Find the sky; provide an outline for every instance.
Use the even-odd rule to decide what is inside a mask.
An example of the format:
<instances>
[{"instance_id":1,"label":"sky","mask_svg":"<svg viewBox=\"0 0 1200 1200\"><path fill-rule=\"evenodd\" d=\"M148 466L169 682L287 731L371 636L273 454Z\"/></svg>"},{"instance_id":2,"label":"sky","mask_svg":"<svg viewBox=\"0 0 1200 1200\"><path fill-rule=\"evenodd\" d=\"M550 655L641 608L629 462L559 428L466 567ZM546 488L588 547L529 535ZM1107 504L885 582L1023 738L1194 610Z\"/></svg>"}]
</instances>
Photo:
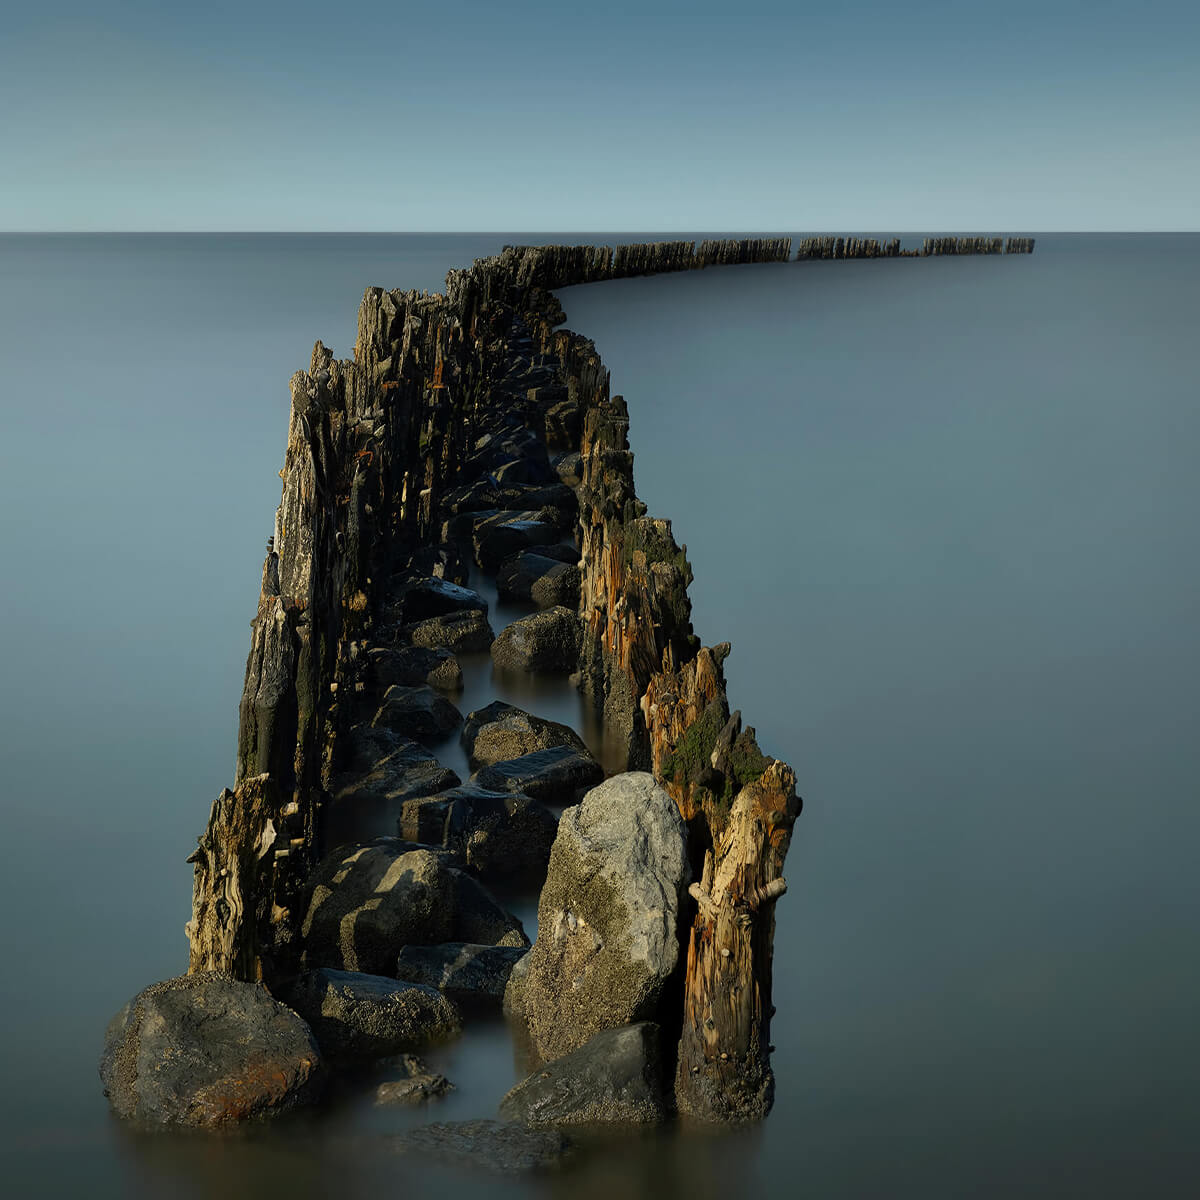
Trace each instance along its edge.
<instances>
[{"instance_id":1,"label":"sky","mask_svg":"<svg viewBox=\"0 0 1200 1200\"><path fill-rule=\"evenodd\" d=\"M201 6L133 0L13 0L0 33L0 230L695 231L907 231L1195 230L1200 228L1200 7L1191 0L1056 0L779 3L756 0L576 4L535 0L359 3L349 10L310 0L210 0Z\"/></svg>"}]
</instances>

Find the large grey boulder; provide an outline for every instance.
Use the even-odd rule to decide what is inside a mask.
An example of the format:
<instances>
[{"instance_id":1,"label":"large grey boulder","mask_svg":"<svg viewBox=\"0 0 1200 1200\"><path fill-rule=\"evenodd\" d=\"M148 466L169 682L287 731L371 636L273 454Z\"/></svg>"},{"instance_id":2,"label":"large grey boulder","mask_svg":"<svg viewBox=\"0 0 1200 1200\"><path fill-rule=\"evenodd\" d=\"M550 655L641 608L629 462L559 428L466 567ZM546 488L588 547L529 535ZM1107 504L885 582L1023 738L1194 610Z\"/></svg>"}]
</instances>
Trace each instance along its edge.
<instances>
[{"instance_id":1,"label":"large grey boulder","mask_svg":"<svg viewBox=\"0 0 1200 1200\"><path fill-rule=\"evenodd\" d=\"M507 670L562 673L575 671L578 667L581 639L581 628L578 614L572 609L556 605L513 622L500 633L491 646L492 659L496 667Z\"/></svg>"},{"instance_id":2,"label":"large grey boulder","mask_svg":"<svg viewBox=\"0 0 1200 1200\"><path fill-rule=\"evenodd\" d=\"M660 1123L667 1118L658 1025L650 1022L644 1022L603 1031L576 1050L544 1066L511 1089L501 1101L500 1115L533 1127L608 1124L641 1125Z\"/></svg>"},{"instance_id":3,"label":"large grey boulder","mask_svg":"<svg viewBox=\"0 0 1200 1200\"><path fill-rule=\"evenodd\" d=\"M374 728L386 728L421 742L437 741L452 733L462 722L462 715L451 702L427 685L411 687L393 685L387 689L370 723Z\"/></svg>"},{"instance_id":4,"label":"large grey boulder","mask_svg":"<svg viewBox=\"0 0 1200 1200\"><path fill-rule=\"evenodd\" d=\"M414 1051L447 1040L462 1032L457 1010L448 998L435 988L364 973L339 971L324 968L302 972L287 995L291 1007L308 1023L327 1058L339 1060L367 1060Z\"/></svg>"},{"instance_id":5,"label":"large grey boulder","mask_svg":"<svg viewBox=\"0 0 1200 1200\"><path fill-rule=\"evenodd\" d=\"M473 763L485 765L517 758L526 754L558 746L567 746L582 754L591 756L581 738L569 726L536 716L504 702L496 701L482 709L471 712L466 719L461 736L466 751Z\"/></svg>"},{"instance_id":6,"label":"large grey boulder","mask_svg":"<svg viewBox=\"0 0 1200 1200\"><path fill-rule=\"evenodd\" d=\"M496 636L483 612L468 610L431 618L404 627L404 633L414 645L432 648L442 647L456 653L488 650Z\"/></svg>"},{"instance_id":7,"label":"large grey boulder","mask_svg":"<svg viewBox=\"0 0 1200 1200\"><path fill-rule=\"evenodd\" d=\"M517 962L528 953L528 948L449 943L435 946L406 946L398 955L395 971L396 978L436 988L464 1007L501 1007L510 975Z\"/></svg>"},{"instance_id":8,"label":"large grey boulder","mask_svg":"<svg viewBox=\"0 0 1200 1200\"><path fill-rule=\"evenodd\" d=\"M470 777L469 783L491 790L523 794L547 804L564 805L576 802L588 788L598 784L604 777L603 769L589 753L579 751L569 746L559 746L523 755L517 758L493 763L481 768Z\"/></svg>"},{"instance_id":9,"label":"large grey boulder","mask_svg":"<svg viewBox=\"0 0 1200 1200\"><path fill-rule=\"evenodd\" d=\"M538 935L523 976L524 1012L534 1050L546 1061L575 1050L598 1032L637 1021L657 1019L660 999L681 958L680 914L689 876L685 827L676 805L649 773L636 772L615 776L588 792L581 804L562 813L539 906Z\"/></svg>"},{"instance_id":10,"label":"large grey boulder","mask_svg":"<svg viewBox=\"0 0 1200 1200\"><path fill-rule=\"evenodd\" d=\"M446 866L440 855L425 849L413 849L395 839L382 838L366 844L338 848L317 865L312 875L311 892L301 927L303 943L303 965L389 976L402 946L458 941L515 946L529 945L519 921L505 911L485 889L466 872Z\"/></svg>"},{"instance_id":11,"label":"large grey boulder","mask_svg":"<svg viewBox=\"0 0 1200 1200\"><path fill-rule=\"evenodd\" d=\"M389 1139L387 1146L397 1153L418 1155L421 1159L503 1175L522 1174L554 1167L569 1153L569 1142L555 1129L534 1130L515 1122L500 1122L492 1120L467 1121L427 1124Z\"/></svg>"},{"instance_id":12,"label":"large grey boulder","mask_svg":"<svg viewBox=\"0 0 1200 1200\"><path fill-rule=\"evenodd\" d=\"M415 798L404 802L396 830L405 839L443 847L458 856L474 872L487 879L527 879L541 884L557 828L557 818L549 808L525 795L491 790L472 783L429 797Z\"/></svg>"},{"instance_id":13,"label":"large grey boulder","mask_svg":"<svg viewBox=\"0 0 1200 1200\"><path fill-rule=\"evenodd\" d=\"M147 1127L173 1125L215 1128L254 1118L268 1117L317 1099L324 1079L320 1051L310 1029L296 1013L273 999L261 984L241 982L212 971L160 981L136 995L113 1019L108 1028L100 1068L105 1093L117 1115Z\"/></svg>"}]
</instances>

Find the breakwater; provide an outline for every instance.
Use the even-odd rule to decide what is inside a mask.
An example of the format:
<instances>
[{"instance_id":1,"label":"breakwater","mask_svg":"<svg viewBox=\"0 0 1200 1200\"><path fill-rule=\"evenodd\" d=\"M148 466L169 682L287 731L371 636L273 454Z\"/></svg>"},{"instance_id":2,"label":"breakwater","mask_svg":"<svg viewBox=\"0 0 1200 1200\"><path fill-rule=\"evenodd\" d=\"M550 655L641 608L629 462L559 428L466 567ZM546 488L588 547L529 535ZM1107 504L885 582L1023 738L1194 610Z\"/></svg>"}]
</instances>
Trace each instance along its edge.
<instances>
[{"instance_id":1,"label":"breakwater","mask_svg":"<svg viewBox=\"0 0 1200 1200\"><path fill-rule=\"evenodd\" d=\"M1035 238L1021 237L977 236L962 237L954 236L925 238L920 249L901 249L901 238L893 238L887 241L847 236L822 236L802 239L797 246L795 261L944 256L949 255L982 255L1024 253L1033 253Z\"/></svg>"}]
</instances>

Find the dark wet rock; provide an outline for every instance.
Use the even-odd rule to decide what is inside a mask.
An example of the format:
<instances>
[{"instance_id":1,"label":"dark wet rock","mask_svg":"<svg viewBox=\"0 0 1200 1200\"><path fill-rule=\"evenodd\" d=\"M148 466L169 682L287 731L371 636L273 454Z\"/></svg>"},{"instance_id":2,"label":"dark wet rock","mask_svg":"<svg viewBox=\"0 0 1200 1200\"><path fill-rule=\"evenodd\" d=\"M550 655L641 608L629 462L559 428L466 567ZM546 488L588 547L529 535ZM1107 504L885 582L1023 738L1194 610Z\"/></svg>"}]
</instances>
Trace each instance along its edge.
<instances>
[{"instance_id":1,"label":"dark wet rock","mask_svg":"<svg viewBox=\"0 0 1200 1200\"><path fill-rule=\"evenodd\" d=\"M453 1038L461 1032L461 1022L453 1002L435 988L371 974L317 968L301 973L288 993L289 1004L310 1026L325 1056L338 1060L368 1060L415 1050Z\"/></svg>"},{"instance_id":2,"label":"dark wet rock","mask_svg":"<svg viewBox=\"0 0 1200 1200\"><path fill-rule=\"evenodd\" d=\"M574 803L585 790L601 782L604 776L603 768L588 754L582 753L568 746L559 746L481 767L468 782L490 790L523 794L547 804L561 805Z\"/></svg>"},{"instance_id":3,"label":"dark wet rock","mask_svg":"<svg viewBox=\"0 0 1200 1200\"><path fill-rule=\"evenodd\" d=\"M677 806L648 772L616 775L589 792L580 805L563 812L539 903L538 934L524 982L524 1011L534 1049L544 1059L555 1059L576 1049L601 1030L658 1017L659 1000L680 959L680 908L689 877L685 828Z\"/></svg>"},{"instance_id":4,"label":"dark wet rock","mask_svg":"<svg viewBox=\"0 0 1200 1200\"><path fill-rule=\"evenodd\" d=\"M539 717L504 702L496 701L482 709L470 712L464 724L461 738L471 761L484 765L517 758L529 753L558 746L568 746L582 754L589 753L581 738L568 726Z\"/></svg>"},{"instance_id":5,"label":"dark wet rock","mask_svg":"<svg viewBox=\"0 0 1200 1200\"><path fill-rule=\"evenodd\" d=\"M648 1021L599 1032L577 1050L544 1065L509 1091L500 1103L500 1115L533 1127L609 1124L632 1125L659 1124L667 1118L658 1025Z\"/></svg>"},{"instance_id":6,"label":"dark wet rock","mask_svg":"<svg viewBox=\"0 0 1200 1200\"><path fill-rule=\"evenodd\" d=\"M488 607L487 602L474 591L450 581L435 577L429 577L406 582L400 587L393 604L398 605L403 614L403 620L411 624L430 618L463 611L478 611L486 614Z\"/></svg>"},{"instance_id":7,"label":"dark wet rock","mask_svg":"<svg viewBox=\"0 0 1200 1200\"><path fill-rule=\"evenodd\" d=\"M579 487L583 480L583 467L581 454L576 451L563 456L555 465L557 474L561 482L571 488Z\"/></svg>"},{"instance_id":8,"label":"dark wet rock","mask_svg":"<svg viewBox=\"0 0 1200 1200\"><path fill-rule=\"evenodd\" d=\"M388 1145L396 1152L415 1155L450 1165L477 1169L495 1174L517 1174L546 1169L557 1165L569 1152L569 1142L555 1129L534 1130L518 1123L487 1120L427 1124L390 1139Z\"/></svg>"},{"instance_id":9,"label":"dark wet rock","mask_svg":"<svg viewBox=\"0 0 1200 1200\"><path fill-rule=\"evenodd\" d=\"M485 614L477 611L464 611L430 619L405 627L404 633L414 645L428 647L443 647L457 653L488 650L496 637Z\"/></svg>"},{"instance_id":10,"label":"dark wet rock","mask_svg":"<svg viewBox=\"0 0 1200 1200\"><path fill-rule=\"evenodd\" d=\"M387 728L360 725L352 728L339 745L340 766L333 779L331 791L335 801L341 805L365 803L400 802L412 797L433 794L457 786L461 781L455 773L442 765L424 746Z\"/></svg>"},{"instance_id":11,"label":"dark wet rock","mask_svg":"<svg viewBox=\"0 0 1200 1200\"><path fill-rule=\"evenodd\" d=\"M340 847L320 862L313 872L310 896L301 928L304 965L384 975L391 974L399 950L406 945L458 941L519 946L529 944L518 920L503 910L496 900L467 872L447 866L440 856L427 850L413 850L394 839L381 838L363 845Z\"/></svg>"},{"instance_id":12,"label":"dark wet rock","mask_svg":"<svg viewBox=\"0 0 1200 1200\"><path fill-rule=\"evenodd\" d=\"M524 671L568 673L578 669L581 638L580 622L576 611L560 606L547 609L516 621L505 628L492 644L492 660L501 669Z\"/></svg>"},{"instance_id":13,"label":"dark wet rock","mask_svg":"<svg viewBox=\"0 0 1200 1200\"><path fill-rule=\"evenodd\" d=\"M398 648L373 647L367 651L368 687L378 695L394 685L409 687L427 685L446 691L461 691L463 680L461 668L454 654L444 648L432 648L421 646L406 646Z\"/></svg>"},{"instance_id":14,"label":"dark wet rock","mask_svg":"<svg viewBox=\"0 0 1200 1200\"><path fill-rule=\"evenodd\" d=\"M425 1071L393 1080L388 1080L376 1086L374 1103L379 1106L405 1105L410 1106L422 1105L443 1097L456 1087L445 1076L435 1072Z\"/></svg>"},{"instance_id":15,"label":"dark wet rock","mask_svg":"<svg viewBox=\"0 0 1200 1200\"><path fill-rule=\"evenodd\" d=\"M434 546L422 547L415 551L408 561L405 573L405 577L424 576L444 579L464 586L468 582L470 573L470 563L459 548L451 544L443 544Z\"/></svg>"},{"instance_id":16,"label":"dark wet rock","mask_svg":"<svg viewBox=\"0 0 1200 1200\"><path fill-rule=\"evenodd\" d=\"M525 552L532 554L577 566L580 561L580 554L576 545L563 542L541 544L531 547Z\"/></svg>"},{"instance_id":17,"label":"dark wet rock","mask_svg":"<svg viewBox=\"0 0 1200 1200\"><path fill-rule=\"evenodd\" d=\"M372 727L389 729L407 737L426 742L440 740L457 728L462 722L462 715L451 702L427 685L411 687L394 685L387 689L371 722Z\"/></svg>"},{"instance_id":18,"label":"dark wet rock","mask_svg":"<svg viewBox=\"0 0 1200 1200\"><path fill-rule=\"evenodd\" d=\"M487 789L472 783L429 797L414 798L404 804L396 831L403 837L443 847L460 857L470 869L489 879L524 879L541 883L557 827L557 818L547 807L525 795Z\"/></svg>"},{"instance_id":19,"label":"dark wet rock","mask_svg":"<svg viewBox=\"0 0 1200 1200\"><path fill-rule=\"evenodd\" d=\"M563 510L543 508L520 512L502 511L481 517L474 525L473 541L476 560L485 571L494 571L504 559L540 543L553 542L569 526L569 520L562 515Z\"/></svg>"},{"instance_id":20,"label":"dark wet rock","mask_svg":"<svg viewBox=\"0 0 1200 1200\"><path fill-rule=\"evenodd\" d=\"M215 1128L258 1117L267 1117L317 1100L324 1077L319 1048L311 1030L297 1014L271 997L261 984L240 982L210 971L159 982L139 993L114 1017L107 1030L100 1070L106 1096L117 1115L144 1126L176 1125Z\"/></svg>"},{"instance_id":21,"label":"dark wet rock","mask_svg":"<svg viewBox=\"0 0 1200 1200\"><path fill-rule=\"evenodd\" d=\"M503 483L489 475L450 492L442 503L443 512L450 514L491 513L501 510L520 511L536 511L546 507L571 510L578 505L573 491L561 482L545 483Z\"/></svg>"},{"instance_id":22,"label":"dark wet rock","mask_svg":"<svg viewBox=\"0 0 1200 1200\"><path fill-rule=\"evenodd\" d=\"M577 565L542 556L531 551L524 551L502 562L497 574L498 594L504 598L529 599L541 607L564 606L577 611L580 592L580 572Z\"/></svg>"},{"instance_id":23,"label":"dark wet rock","mask_svg":"<svg viewBox=\"0 0 1200 1200\"><path fill-rule=\"evenodd\" d=\"M409 946L402 949L397 959L395 971L396 978L436 988L464 1007L501 1007L509 978L515 964L528 953L528 948L455 943L432 946Z\"/></svg>"}]
</instances>

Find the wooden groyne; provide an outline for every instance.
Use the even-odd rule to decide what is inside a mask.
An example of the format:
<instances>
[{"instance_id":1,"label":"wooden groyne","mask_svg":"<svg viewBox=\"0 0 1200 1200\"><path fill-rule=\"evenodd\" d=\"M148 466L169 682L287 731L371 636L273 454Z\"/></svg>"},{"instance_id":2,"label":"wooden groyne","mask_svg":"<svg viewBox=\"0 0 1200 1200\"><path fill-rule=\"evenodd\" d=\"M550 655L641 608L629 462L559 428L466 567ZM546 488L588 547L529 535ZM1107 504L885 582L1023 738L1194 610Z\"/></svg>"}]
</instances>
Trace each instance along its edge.
<instances>
[{"instance_id":1,"label":"wooden groyne","mask_svg":"<svg viewBox=\"0 0 1200 1200\"><path fill-rule=\"evenodd\" d=\"M921 249L901 249L901 238L893 238L887 241L869 238L827 235L799 240L794 261L976 255L992 255L1004 253L1032 253L1035 239L1026 237L1009 237L1006 242L1002 236L953 236L924 238Z\"/></svg>"}]
</instances>

